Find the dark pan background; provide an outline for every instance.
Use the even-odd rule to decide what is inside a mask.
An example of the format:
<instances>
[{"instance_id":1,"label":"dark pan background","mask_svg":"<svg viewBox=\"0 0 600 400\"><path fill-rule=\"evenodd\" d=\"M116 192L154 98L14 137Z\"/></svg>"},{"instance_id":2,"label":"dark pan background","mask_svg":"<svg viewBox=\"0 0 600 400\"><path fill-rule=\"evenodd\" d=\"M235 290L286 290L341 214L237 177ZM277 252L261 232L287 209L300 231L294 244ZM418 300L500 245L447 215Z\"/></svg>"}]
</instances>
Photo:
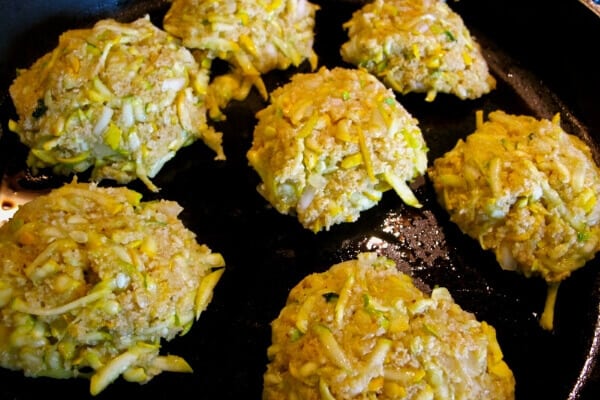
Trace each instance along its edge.
<instances>
[{"instance_id":1,"label":"dark pan background","mask_svg":"<svg viewBox=\"0 0 600 400\"><path fill-rule=\"evenodd\" d=\"M157 399L183 395L203 399L260 399L270 337L270 323L279 313L291 288L307 274L324 270L367 249L395 258L400 269L412 275L424 288L446 285L462 307L495 326L506 360L516 375L516 399L575 400L600 398L600 370L595 366L600 344L600 261L595 258L561 285L557 302L554 332L544 332L536 322L543 307L546 285L541 281L502 271L493 257L455 227L437 203L429 181L423 178L413 184L424 206L421 210L407 209L393 193L387 193L378 206L365 212L356 223L339 225L317 235L303 229L293 217L279 215L256 193L257 175L248 167L245 155L251 144L255 112L267 104L253 92L248 101L232 104L227 110L228 120L216 126L223 131L227 162L213 162L213 154L200 142L182 150L153 180L162 189L158 195L149 193L138 181L128 186L143 193L146 200L160 197L178 201L184 208L181 218L198 236L198 240L224 256L228 266L209 307L189 333L163 345L163 352L184 356L195 370L193 374L163 373L144 386L119 380L95 398L101 399L139 397ZM397 97L418 120L430 147L429 160L440 156L473 130L475 110L491 111L496 109L548 118L560 111L564 128L588 142L598 160L600 139L599 70L595 57L600 30L599 18L578 1L500 1L463 0L449 2L478 39L498 81L498 89L480 99L468 102L440 94L434 103L425 103L423 94ZM7 91L17 68L24 68L56 45L59 34L68 29L91 26L98 19L111 16L125 22L149 13L158 27L169 5L168 1L98 0L0 0L0 171L15 189L48 189L66 181L48 174L33 178L23 166L27 151L7 129L7 119L16 117ZM82 379L62 380L23 377L21 373L0 369L0 399L28 399L57 395L64 399L89 399L88 381ZM315 47L322 66L342 65L338 47L347 39L341 26L363 2L346 0L319 1ZM308 71L305 66L265 77L269 90L286 82L293 72Z\"/></svg>"}]
</instances>

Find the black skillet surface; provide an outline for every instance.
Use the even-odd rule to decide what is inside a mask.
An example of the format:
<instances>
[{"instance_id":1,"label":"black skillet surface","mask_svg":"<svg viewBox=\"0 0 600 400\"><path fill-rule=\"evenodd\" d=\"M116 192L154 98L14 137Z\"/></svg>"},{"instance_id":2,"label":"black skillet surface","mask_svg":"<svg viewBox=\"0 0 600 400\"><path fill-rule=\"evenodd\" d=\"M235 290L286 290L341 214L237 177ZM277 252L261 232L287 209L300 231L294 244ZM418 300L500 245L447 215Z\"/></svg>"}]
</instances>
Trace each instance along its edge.
<instances>
[{"instance_id":1,"label":"black skillet surface","mask_svg":"<svg viewBox=\"0 0 600 400\"><path fill-rule=\"evenodd\" d=\"M316 234L303 229L294 218L277 214L256 192L257 176L247 165L245 154L251 143L255 112L266 105L254 92L246 102L233 104L227 109L228 120L216 126L223 131L227 162L213 162L213 154L200 142L182 150L153 181L163 189L158 195L149 193L138 181L129 186L144 193L144 200L160 197L178 201L184 208L182 219L201 241L224 256L228 266L209 307L189 333L163 345L163 351L184 356L195 370L193 374L163 373L144 386L118 380L95 398L102 399L136 396L154 399L185 395L203 399L260 399L271 323L283 305L289 290L304 276L356 255L358 251L372 250L391 257L426 288L435 285L447 286L462 307L495 326L506 359L516 375L516 399L599 399L600 373L594 368L599 349L600 260L595 258L560 286L553 333L541 330L537 320L544 305L545 283L500 270L492 254L481 251L477 243L460 233L437 203L429 181L421 179L413 185L424 206L420 211L405 207L396 196L388 192L377 207L363 213L359 221ZM584 138L599 156L600 114L595 111L600 83L594 62L593 39L600 37L600 20L580 3L573 0L552 4L542 1L516 1L490 2L465 0L450 2L479 40L499 85L495 91L475 101L462 101L442 94L430 105L419 94L398 98L418 120L430 148L430 161L441 155L474 129L474 111L498 109L548 118L560 111L565 129ZM22 1L0 0L0 117L3 134L0 140L0 171L18 189L47 189L65 180L47 175L30 177L23 164L27 151L7 129L7 119L16 117L7 90L17 68L27 66L56 45L59 34L67 29L88 26L105 16L128 22L147 13L159 27L168 1L98 0ZM0 369L0 399L29 399L52 395L65 399L90 398L87 380L58 380L24 377L20 373ZM322 65L340 65L339 46L347 39L341 26L360 5L360 1L319 1L315 47ZM307 71L304 65L299 69L269 74L266 79L269 90L285 82L293 72Z\"/></svg>"}]
</instances>

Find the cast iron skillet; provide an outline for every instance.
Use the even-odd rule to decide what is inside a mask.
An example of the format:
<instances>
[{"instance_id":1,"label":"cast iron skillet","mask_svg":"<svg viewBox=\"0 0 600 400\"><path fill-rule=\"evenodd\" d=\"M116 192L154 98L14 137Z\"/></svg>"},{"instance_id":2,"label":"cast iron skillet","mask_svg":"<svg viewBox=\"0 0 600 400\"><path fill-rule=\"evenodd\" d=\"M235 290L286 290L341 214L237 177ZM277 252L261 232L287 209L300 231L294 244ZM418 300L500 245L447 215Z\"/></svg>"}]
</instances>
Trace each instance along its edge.
<instances>
[{"instance_id":1,"label":"cast iron skillet","mask_svg":"<svg viewBox=\"0 0 600 400\"><path fill-rule=\"evenodd\" d=\"M209 307L189 333L163 345L163 351L184 356L195 370L193 374L163 373L144 386L118 380L99 395L99 399L121 397L169 398L182 395L205 399L260 399L271 322L278 314L291 287L309 273L319 272L366 249L390 256L425 288L446 285L462 307L495 326L506 360L517 376L516 399L595 399L599 396L600 374L595 366L600 344L599 304L600 298L599 259L595 259L573 274L560 288L553 333L541 330L537 320L544 304L545 283L501 270L493 257L454 227L436 201L429 181L421 178L413 185L425 208L416 210L405 207L396 196L388 192L378 206L364 213L356 223L334 226L330 231L314 234L302 228L294 218L277 214L256 192L257 176L247 165L245 154L251 143L255 112L266 104L254 92L246 102L232 104L227 110L228 120L216 126L225 133L224 146L229 160L216 163L211 152L200 142L181 151L154 180L162 189L158 195L149 193L138 181L129 186L142 192L145 200L159 197L178 201L185 209L182 216L187 226L197 233L199 240L224 256L228 267ZM582 137L599 157L600 117L595 108L600 81L595 69L592 40L600 36L600 20L576 0L549 4L541 0L489 2L465 0L449 3L462 17L482 45L499 86L494 92L476 101L463 101L440 94L434 103L425 103L421 94L398 97L405 107L418 119L430 149L430 161L443 154L474 129L474 113L478 108L488 112L496 109L548 118L560 111L565 130ZM0 0L0 117L3 134L0 140L0 172L15 190L44 190L66 181L48 174L32 177L23 164L27 151L7 129L7 119L16 117L7 90L17 68L26 67L57 44L58 35L66 29L89 26L104 16L128 22L147 13L159 27L169 5L168 1L86 0L35 1ZM341 25L363 3L358 1L319 1L315 48L323 66L342 65L338 47L347 39ZM0 369L0 399L26 399L54 394L64 399L87 399L89 381L24 378L21 373ZM285 82L293 72L308 71L303 65L297 69L269 74L266 79L269 90Z\"/></svg>"}]
</instances>

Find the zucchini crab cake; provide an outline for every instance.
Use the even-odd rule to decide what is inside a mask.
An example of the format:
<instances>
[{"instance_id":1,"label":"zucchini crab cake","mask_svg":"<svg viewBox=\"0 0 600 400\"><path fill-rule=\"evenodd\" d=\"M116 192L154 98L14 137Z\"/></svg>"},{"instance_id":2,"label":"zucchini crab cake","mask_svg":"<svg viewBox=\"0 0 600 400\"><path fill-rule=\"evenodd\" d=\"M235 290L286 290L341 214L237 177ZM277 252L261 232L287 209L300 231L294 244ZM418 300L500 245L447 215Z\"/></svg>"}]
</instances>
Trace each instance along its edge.
<instances>
[{"instance_id":1,"label":"zucchini crab cake","mask_svg":"<svg viewBox=\"0 0 600 400\"><path fill-rule=\"evenodd\" d=\"M221 255L198 243L193 233L185 228L177 215L183 210L177 203L170 201L141 202L141 194L125 188L102 188L95 185L72 182L24 204L10 220L0 227L0 367L23 371L26 376L62 378L79 377L90 378L90 392L95 395L120 376L129 381L144 383L163 371L192 372L186 360L174 355L160 355L161 339L170 340L189 331L193 323L211 301L214 289L224 271L224 261Z\"/></svg>"},{"instance_id":2,"label":"zucchini crab cake","mask_svg":"<svg viewBox=\"0 0 600 400\"><path fill-rule=\"evenodd\" d=\"M200 67L190 52L168 33L156 28L146 16L131 23L120 23L110 19L98 21L91 29L70 30L61 35L57 47L37 60L29 69L21 70L9 89L19 118L8 125L30 149L28 165L34 169L52 167L55 173L67 175L91 168L92 180L112 179L123 184L139 178L153 191L159 190L150 180L180 148L201 139L216 152L219 159L224 159L220 135L207 124L207 111L204 101L209 81L209 70Z\"/></svg>"},{"instance_id":3,"label":"zucchini crab cake","mask_svg":"<svg viewBox=\"0 0 600 400\"><path fill-rule=\"evenodd\" d=\"M254 129L253 143L246 155L250 164L262 178L257 190L281 213L295 215L304 227L316 232L338 223L356 221L361 212L377 204L385 191L393 188L406 204L416 207L422 206L406 183L425 173L427 166L426 145L416 119L412 117L396 99L394 93L365 70L338 68L330 70L323 66L318 72L295 74L289 83L272 91L270 104L256 114L258 121Z\"/></svg>"},{"instance_id":4,"label":"zucchini crab cake","mask_svg":"<svg viewBox=\"0 0 600 400\"><path fill-rule=\"evenodd\" d=\"M474 315L461 309L445 288L437 287L428 295L416 287L409 276L398 271L393 260L371 253L360 253L356 259L336 264L324 272L309 275L291 290L285 306L272 324L272 343L268 350L269 363L263 377L263 400L304 399L472 399L505 400L514 399L515 382L513 374L505 361L493 327L485 322L479 322Z\"/></svg>"},{"instance_id":5,"label":"zucchini crab cake","mask_svg":"<svg viewBox=\"0 0 600 400\"><path fill-rule=\"evenodd\" d=\"M600 171L593 158L590 148L578 137L567 133L561 128L558 114L551 120L522 115L511 115L499 110L488 114L488 120L484 122L482 112L477 113L476 130L444 155L434 161L428 172L440 203L448 211L451 220L464 232L480 242L482 248L493 251L501 267L507 270L516 270L527 276L540 276L550 284L547 308L541 322L544 327L552 328L552 306L558 283L595 256L600 247Z\"/></svg>"},{"instance_id":6,"label":"zucchini crab cake","mask_svg":"<svg viewBox=\"0 0 600 400\"><path fill-rule=\"evenodd\" d=\"M234 70L230 73L216 77L210 86L211 116L216 118L231 99L243 100L254 85L266 100L268 94L261 76L274 69L284 70L293 65L297 67L306 60L310 61L311 68L315 70L317 63L317 56L313 49L314 37L315 14L319 7L306 0L270 0L266 1L240 0L174 0L163 21L164 29L182 40L183 44L189 48L198 50L210 60L219 59L226 61Z\"/></svg>"},{"instance_id":7,"label":"zucchini crab cake","mask_svg":"<svg viewBox=\"0 0 600 400\"><path fill-rule=\"evenodd\" d=\"M350 20L344 24L349 40L341 46L341 57L347 62L365 68L382 80L385 84L402 94L410 92L426 93L426 101L433 101L438 93L449 93L463 100L478 98L494 89L496 83L488 68L479 46L464 24L460 16L449 7L444 0L376 0L367 4L353 14Z\"/></svg>"}]
</instances>

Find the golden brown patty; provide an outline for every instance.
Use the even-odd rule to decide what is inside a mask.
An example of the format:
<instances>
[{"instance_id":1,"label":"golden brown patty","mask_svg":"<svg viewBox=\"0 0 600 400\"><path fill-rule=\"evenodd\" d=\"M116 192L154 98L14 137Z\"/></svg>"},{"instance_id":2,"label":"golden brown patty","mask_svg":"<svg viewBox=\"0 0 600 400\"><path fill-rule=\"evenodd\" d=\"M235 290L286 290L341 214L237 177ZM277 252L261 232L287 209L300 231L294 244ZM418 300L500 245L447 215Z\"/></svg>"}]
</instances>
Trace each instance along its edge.
<instances>
[{"instance_id":1,"label":"golden brown patty","mask_svg":"<svg viewBox=\"0 0 600 400\"><path fill-rule=\"evenodd\" d=\"M578 137L568 134L561 128L558 116L553 121L521 115L510 115L498 110L489 114L487 122L480 121L475 131L464 140L459 140L454 148L435 161L428 172L440 201L460 229L480 242L483 248L493 250L501 266L508 270L518 270L528 276L540 276L551 282L560 281L593 257L600 247L600 171L593 160L590 149Z\"/></svg>"},{"instance_id":2,"label":"golden brown patty","mask_svg":"<svg viewBox=\"0 0 600 400\"><path fill-rule=\"evenodd\" d=\"M321 68L318 72L294 75L289 83L272 92L270 105L257 113L258 122L255 127L252 146L247 155L250 164L263 179L258 190L280 213L296 215L303 226L316 232L338 223L356 221L361 211L373 207L381 198L384 191L393 188L407 204L418 207L419 203L407 183L425 172L427 165L427 148L416 120L396 100L393 92L365 70L338 68L331 69Z\"/></svg>"},{"instance_id":3,"label":"golden brown patty","mask_svg":"<svg viewBox=\"0 0 600 400\"><path fill-rule=\"evenodd\" d=\"M433 101L438 93L449 93L461 99L471 99L480 97L495 88L495 80L489 73L487 64L481 53L479 45L470 34L459 15L452 11L444 0L375 0L354 13L351 19L344 24L348 32L349 40L341 46L341 53L344 60L358 66L366 68L395 90L403 94L410 92L427 93L426 101Z\"/></svg>"},{"instance_id":4,"label":"golden brown patty","mask_svg":"<svg viewBox=\"0 0 600 400\"><path fill-rule=\"evenodd\" d=\"M355 259L335 265L325 272L309 275L291 290L286 305L272 324L272 344L268 349L269 361L264 377L263 400L304 399L486 399L491 400L514 399L515 382L512 372L504 361L494 328L459 307L445 288L435 288L429 297L416 287L409 276L397 271L394 261L371 253L362 253Z\"/></svg>"},{"instance_id":5,"label":"golden brown patty","mask_svg":"<svg viewBox=\"0 0 600 400\"><path fill-rule=\"evenodd\" d=\"M587 145L577 137L567 133L561 128L559 114L552 121L523 115L510 115L498 110L489 114L488 121L484 122L482 113L478 113L477 129L464 140L459 140L454 148L435 161L428 171L439 201L462 231L478 241L484 249L493 251L501 267L507 270L516 270L527 276L540 276L549 283L545 307L540 319L541 326L549 330L553 328L554 308L559 283L595 256L600 248L600 172Z\"/></svg>"},{"instance_id":6,"label":"golden brown patty","mask_svg":"<svg viewBox=\"0 0 600 400\"><path fill-rule=\"evenodd\" d=\"M240 100L246 97L252 85L256 85L265 99L267 94L261 75L275 69L283 70L293 66L298 66L308 59L313 70L317 66L317 56L313 49L315 17L318 7L306 0L277 0L273 1L231 0L212 1L200 0L174 0L164 19L164 29L182 40L183 44L189 48L199 50L210 59L221 59L227 61L233 68L233 72L217 78L211 85L211 100L216 103L211 108L222 108L233 98Z\"/></svg>"},{"instance_id":7,"label":"golden brown patty","mask_svg":"<svg viewBox=\"0 0 600 400\"><path fill-rule=\"evenodd\" d=\"M158 190L150 180L180 148L200 138L217 153L217 158L224 158L220 135L207 125L207 110L204 101L208 86L209 70L200 67L190 52L171 36L153 25L148 18L141 18L131 23L120 23L113 20L101 20L91 29L70 30L62 34L57 47L36 61L30 68L22 70L9 89L19 118L17 122L11 121L10 128L18 134L22 142L31 148L28 163L33 169L52 167L55 173L64 174L80 172L91 168L93 180L112 179L122 184L140 178L151 189Z\"/></svg>"},{"instance_id":8,"label":"golden brown patty","mask_svg":"<svg viewBox=\"0 0 600 400\"><path fill-rule=\"evenodd\" d=\"M121 375L127 380L144 383L163 371L191 372L191 368L182 358L172 355L159 355L161 339L169 340L188 331L212 298L213 290L223 272L224 261L221 255L196 242L195 235L184 227L177 215L183 210L177 203L170 201L140 202L141 195L126 188L103 188L90 184L71 183L35 199L21 207L11 220L0 227L0 367L24 371L25 375L63 378L83 376L91 378L91 393L96 394Z\"/></svg>"}]
</instances>

